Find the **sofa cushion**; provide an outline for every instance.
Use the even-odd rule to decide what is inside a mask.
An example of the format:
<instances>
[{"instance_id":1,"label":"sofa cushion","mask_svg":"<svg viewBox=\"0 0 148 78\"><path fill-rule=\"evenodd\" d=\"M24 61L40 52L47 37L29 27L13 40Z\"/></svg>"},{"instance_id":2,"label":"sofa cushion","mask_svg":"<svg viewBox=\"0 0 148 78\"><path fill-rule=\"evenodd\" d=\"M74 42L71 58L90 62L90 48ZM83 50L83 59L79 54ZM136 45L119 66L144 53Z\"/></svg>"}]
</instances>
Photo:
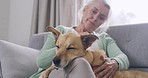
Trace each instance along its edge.
<instances>
[{"instance_id":1,"label":"sofa cushion","mask_svg":"<svg viewBox=\"0 0 148 78\"><path fill-rule=\"evenodd\" d=\"M48 33L50 32L43 32L45 33L34 34L31 39L29 43L29 47L32 48L39 50L41 50L48 36Z\"/></svg>"},{"instance_id":2,"label":"sofa cushion","mask_svg":"<svg viewBox=\"0 0 148 78\"><path fill-rule=\"evenodd\" d=\"M16 44L1 40L0 41L0 53L1 69L3 78L28 78L34 73L38 70L38 68L36 64L36 57L39 51L37 50L26 47L21 46Z\"/></svg>"},{"instance_id":3,"label":"sofa cushion","mask_svg":"<svg viewBox=\"0 0 148 78\"><path fill-rule=\"evenodd\" d=\"M128 56L130 63L130 67L144 68L148 67L148 41L147 43L148 35L148 25L147 23L145 24L140 24L124 25L111 27L108 32L112 38L116 41L121 50Z\"/></svg>"}]
</instances>

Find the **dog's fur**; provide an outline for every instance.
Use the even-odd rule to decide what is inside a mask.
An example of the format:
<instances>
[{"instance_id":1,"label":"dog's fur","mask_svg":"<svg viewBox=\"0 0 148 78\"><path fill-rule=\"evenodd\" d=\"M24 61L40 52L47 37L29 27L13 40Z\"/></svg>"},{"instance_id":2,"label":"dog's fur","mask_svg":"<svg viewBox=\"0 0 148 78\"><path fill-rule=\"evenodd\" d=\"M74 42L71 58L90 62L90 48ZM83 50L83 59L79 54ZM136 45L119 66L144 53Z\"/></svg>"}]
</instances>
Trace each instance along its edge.
<instances>
[{"instance_id":1,"label":"dog's fur","mask_svg":"<svg viewBox=\"0 0 148 78\"><path fill-rule=\"evenodd\" d=\"M96 51L90 50L86 50L98 37L94 35L88 34L90 35L80 35L72 33L62 34L58 31L55 29L51 27L48 27L48 31L50 31L54 34L56 39L55 43L57 48L56 53L56 55L54 59L53 60L54 66L49 67L49 68L42 72L39 78L47 78L50 73L53 69L55 69L59 67L66 67L69 63L70 62L74 59L78 57L82 57L86 59L90 64L92 67L93 69L93 67L101 65L103 63L102 58L107 57L104 51L102 50ZM126 71L117 71L114 77L115 78L146 78L148 77L148 73L146 72L139 71L133 70L130 70Z\"/></svg>"}]
</instances>

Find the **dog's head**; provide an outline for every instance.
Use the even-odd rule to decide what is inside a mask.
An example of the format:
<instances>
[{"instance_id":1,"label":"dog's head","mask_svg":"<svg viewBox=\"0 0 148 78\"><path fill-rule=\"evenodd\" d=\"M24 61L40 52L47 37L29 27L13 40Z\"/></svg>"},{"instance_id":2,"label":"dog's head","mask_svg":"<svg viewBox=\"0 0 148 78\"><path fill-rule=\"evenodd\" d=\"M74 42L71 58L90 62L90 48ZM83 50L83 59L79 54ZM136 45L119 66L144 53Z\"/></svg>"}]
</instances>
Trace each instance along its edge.
<instances>
[{"instance_id":1,"label":"dog's head","mask_svg":"<svg viewBox=\"0 0 148 78\"><path fill-rule=\"evenodd\" d=\"M52 27L48 27L48 29L47 27L48 31L50 31L54 34L56 39L55 41L56 41L55 43L57 48L56 51L56 55L54 59L53 60L53 61L55 65L55 66L59 67L63 67L67 66L69 62L70 62L74 59L78 57L84 56L86 54L86 50L98 37L94 35L91 34L87 35L81 35L72 33L68 33L62 34L57 30Z\"/></svg>"}]
</instances>

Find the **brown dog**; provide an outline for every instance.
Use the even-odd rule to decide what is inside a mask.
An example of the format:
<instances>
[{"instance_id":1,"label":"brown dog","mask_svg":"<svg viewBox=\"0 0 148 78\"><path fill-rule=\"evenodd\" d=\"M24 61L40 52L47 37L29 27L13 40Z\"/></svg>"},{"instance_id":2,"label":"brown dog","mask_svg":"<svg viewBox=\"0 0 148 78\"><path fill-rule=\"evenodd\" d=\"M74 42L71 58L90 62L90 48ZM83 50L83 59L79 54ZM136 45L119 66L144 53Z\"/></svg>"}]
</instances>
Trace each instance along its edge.
<instances>
[{"instance_id":1,"label":"brown dog","mask_svg":"<svg viewBox=\"0 0 148 78\"><path fill-rule=\"evenodd\" d=\"M42 72L39 78L47 78L50 73L53 69L55 69L59 67L66 67L69 63L70 62L74 59L78 57L83 57L89 62L92 67L94 67L102 64L103 62L101 58L107 57L104 51L102 50L96 51L90 50L86 50L98 37L94 35L88 34L90 35L80 35L72 33L62 34L58 31L55 29L51 27L48 27L48 31L50 31L55 35L56 41L55 40L57 49L56 51L56 55L54 59L53 60L54 66L49 67L49 68ZM117 71L114 77L115 78L148 78L148 73L146 72L131 70L127 70L129 71Z\"/></svg>"}]
</instances>

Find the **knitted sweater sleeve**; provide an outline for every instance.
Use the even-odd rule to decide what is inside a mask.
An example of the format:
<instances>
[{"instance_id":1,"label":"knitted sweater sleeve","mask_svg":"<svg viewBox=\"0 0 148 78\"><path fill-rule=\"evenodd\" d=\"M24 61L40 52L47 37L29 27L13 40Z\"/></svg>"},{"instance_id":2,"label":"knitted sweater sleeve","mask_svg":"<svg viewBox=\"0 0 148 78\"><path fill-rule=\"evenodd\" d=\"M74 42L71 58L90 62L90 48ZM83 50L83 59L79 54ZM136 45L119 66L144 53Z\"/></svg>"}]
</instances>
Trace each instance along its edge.
<instances>
[{"instance_id":1,"label":"knitted sweater sleeve","mask_svg":"<svg viewBox=\"0 0 148 78\"><path fill-rule=\"evenodd\" d=\"M108 54L108 57L117 61L119 65L119 70L124 70L128 69L129 65L129 61L127 56L120 50L115 41L116 40L114 40L106 33L102 33L104 34L100 35L101 43L102 41L102 47L104 51L105 49L107 56Z\"/></svg>"}]
</instances>

